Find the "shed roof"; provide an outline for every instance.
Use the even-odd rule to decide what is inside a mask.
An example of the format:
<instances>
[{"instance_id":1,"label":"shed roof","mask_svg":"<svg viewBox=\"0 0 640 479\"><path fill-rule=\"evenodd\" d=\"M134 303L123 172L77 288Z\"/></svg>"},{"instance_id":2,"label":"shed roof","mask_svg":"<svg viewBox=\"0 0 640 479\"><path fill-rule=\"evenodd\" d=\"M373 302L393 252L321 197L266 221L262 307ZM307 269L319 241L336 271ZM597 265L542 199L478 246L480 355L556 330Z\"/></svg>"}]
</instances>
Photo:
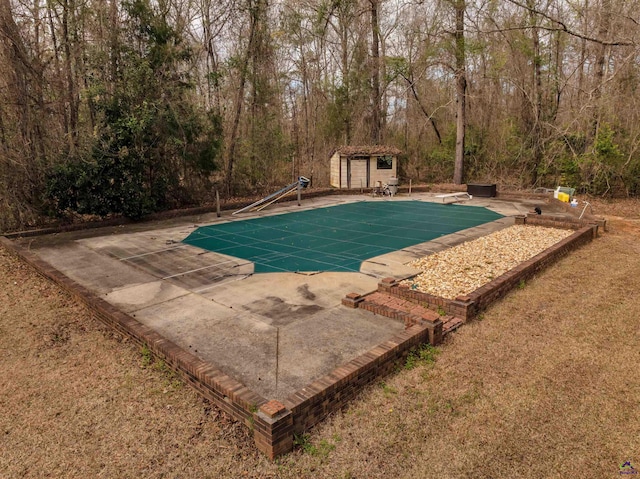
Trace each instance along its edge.
<instances>
[{"instance_id":1,"label":"shed roof","mask_svg":"<svg viewBox=\"0 0 640 479\"><path fill-rule=\"evenodd\" d=\"M367 146L344 146L336 149L335 152L339 153L342 156L367 155L373 156L374 155L398 155L402 153L401 150L391 146L379 145L371 145Z\"/></svg>"}]
</instances>

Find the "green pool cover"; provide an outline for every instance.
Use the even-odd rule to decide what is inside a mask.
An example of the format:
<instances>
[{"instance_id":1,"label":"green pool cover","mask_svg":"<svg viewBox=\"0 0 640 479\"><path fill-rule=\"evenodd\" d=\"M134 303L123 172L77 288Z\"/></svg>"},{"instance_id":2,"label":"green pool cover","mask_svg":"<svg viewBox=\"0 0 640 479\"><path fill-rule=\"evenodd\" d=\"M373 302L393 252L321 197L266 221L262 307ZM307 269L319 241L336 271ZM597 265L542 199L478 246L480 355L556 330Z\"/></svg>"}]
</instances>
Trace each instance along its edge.
<instances>
[{"instance_id":1,"label":"green pool cover","mask_svg":"<svg viewBox=\"0 0 640 479\"><path fill-rule=\"evenodd\" d=\"M434 239L448 234L496 220L502 216L485 208L452 204L446 205L417 201L364 201L303 211L199 227L182 242L207 250L245 259L255 264L255 272L282 272L315 271L358 272L362 262L370 258Z\"/></svg>"}]
</instances>

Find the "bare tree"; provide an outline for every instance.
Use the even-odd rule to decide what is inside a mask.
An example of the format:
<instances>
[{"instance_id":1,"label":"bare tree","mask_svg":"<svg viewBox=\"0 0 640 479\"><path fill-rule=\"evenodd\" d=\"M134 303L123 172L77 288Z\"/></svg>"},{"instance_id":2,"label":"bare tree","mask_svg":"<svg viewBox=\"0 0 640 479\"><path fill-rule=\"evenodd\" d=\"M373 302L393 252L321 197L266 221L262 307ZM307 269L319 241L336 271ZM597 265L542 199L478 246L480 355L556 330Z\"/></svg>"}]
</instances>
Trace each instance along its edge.
<instances>
[{"instance_id":1,"label":"bare tree","mask_svg":"<svg viewBox=\"0 0 640 479\"><path fill-rule=\"evenodd\" d=\"M466 6L465 0L455 0L454 6L455 10L455 64L456 86L456 144L455 149L454 184L462 184L464 180L465 154L466 118L466 91L467 87L466 68L465 37L464 31Z\"/></svg>"},{"instance_id":2,"label":"bare tree","mask_svg":"<svg viewBox=\"0 0 640 479\"><path fill-rule=\"evenodd\" d=\"M370 5L371 23L371 62L372 66L371 71L371 95L372 99L371 140L372 144L379 144L381 141L381 102L382 98L381 94L380 75L380 35L379 14L380 0L369 0Z\"/></svg>"}]
</instances>

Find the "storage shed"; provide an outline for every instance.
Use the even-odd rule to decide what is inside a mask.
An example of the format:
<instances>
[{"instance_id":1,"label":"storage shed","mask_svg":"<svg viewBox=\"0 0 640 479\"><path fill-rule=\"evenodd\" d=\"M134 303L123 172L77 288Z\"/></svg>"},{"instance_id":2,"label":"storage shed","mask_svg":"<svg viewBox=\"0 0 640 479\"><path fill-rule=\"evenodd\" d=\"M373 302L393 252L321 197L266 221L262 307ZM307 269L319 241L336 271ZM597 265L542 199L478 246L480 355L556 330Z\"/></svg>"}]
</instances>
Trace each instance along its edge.
<instances>
[{"instance_id":1,"label":"storage shed","mask_svg":"<svg viewBox=\"0 0 640 479\"><path fill-rule=\"evenodd\" d=\"M397 178L398 155L402 152L394 147L379 145L375 146L347 146L339 148L333 153L330 162L330 182L331 186L342 189L347 189L365 187L375 187L377 183L387 184L390 178Z\"/></svg>"}]
</instances>

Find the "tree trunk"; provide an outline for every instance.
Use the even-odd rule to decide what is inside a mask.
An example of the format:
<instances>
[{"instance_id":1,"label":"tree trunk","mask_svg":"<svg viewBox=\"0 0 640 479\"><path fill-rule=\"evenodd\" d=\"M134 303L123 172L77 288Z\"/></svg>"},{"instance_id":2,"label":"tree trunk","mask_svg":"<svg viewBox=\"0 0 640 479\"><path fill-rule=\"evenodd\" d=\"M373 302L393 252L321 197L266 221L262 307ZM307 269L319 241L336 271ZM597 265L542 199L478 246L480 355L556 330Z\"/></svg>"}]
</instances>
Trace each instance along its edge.
<instances>
[{"instance_id":1,"label":"tree trunk","mask_svg":"<svg viewBox=\"0 0 640 479\"><path fill-rule=\"evenodd\" d=\"M13 18L9 0L0 0L0 35L4 38L0 45L3 49L2 53L6 60L3 70L8 90L7 97L13 99L15 106L14 110L18 128L21 137L20 141L26 150L30 149L33 157L35 157L35 151L31 139L33 127L32 122L32 110L29 100L29 78L32 68L25 46L20 35L18 27Z\"/></svg>"},{"instance_id":2,"label":"tree trunk","mask_svg":"<svg viewBox=\"0 0 640 479\"><path fill-rule=\"evenodd\" d=\"M585 87L584 86L584 75L586 63L586 58L587 42L585 38L580 39L580 54L578 76L578 86L577 99L578 107L580 107L582 103L582 99L584 98ZM585 12L584 19L583 30L587 32L588 24L588 20ZM585 0L584 11L588 11L589 4L589 0Z\"/></svg>"},{"instance_id":3,"label":"tree trunk","mask_svg":"<svg viewBox=\"0 0 640 479\"><path fill-rule=\"evenodd\" d=\"M442 145L442 138L434 118L433 119L433 115L430 115L422 103L417 93L415 86L415 82L413 79L413 74L411 74L412 78L402 75L402 76L409 85L410 89L415 100L420 110L423 114L430 122L438 141L438 144ZM408 93L407 96L408 99Z\"/></svg>"},{"instance_id":4,"label":"tree trunk","mask_svg":"<svg viewBox=\"0 0 640 479\"><path fill-rule=\"evenodd\" d=\"M57 88L62 89L62 69L60 65L59 51L59 47L56 33L56 29L53 20L53 14L55 11L49 4L47 7L47 14L52 42L54 57L54 66L55 68ZM66 110L63 101L59 101L57 107L63 126L65 137L68 137L69 133L69 123ZM56 14L56 19L58 19L57 12Z\"/></svg>"},{"instance_id":5,"label":"tree trunk","mask_svg":"<svg viewBox=\"0 0 640 479\"><path fill-rule=\"evenodd\" d=\"M600 43L597 47L595 66L595 86L593 95L595 107L592 122L591 136L593 141L597 141L598 132L600 127L602 111L601 101L602 93L602 89L605 81L606 59L608 48L604 43ZM598 34L598 38L601 42L606 42L608 38L611 25L611 0L602 0L600 15L600 24Z\"/></svg>"},{"instance_id":6,"label":"tree trunk","mask_svg":"<svg viewBox=\"0 0 640 479\"><path fill-rule=\"evenodd\" d=\"M467 87L466 74L465 39L464 32L465 0L455 0L455 7L456 24L455 39L456 77L456 139L454 173L453 183L459 185L464 182L464 155L466 124L466 85Z\"/></svg>"},{"instance_id":7,"label":"tree trunk","mask_svg":"<svg viewBox=\"0 0 640 479\"><path fill-rule=\"evenodd\" d=\"M118 80L119 73L120 51L120 44L118 34L118 19L119 15L118 8L118 0L110 0L109 11L110 32L109 33L110 61L109 66L109 80L107 83L109 93L113 93Z\"/></svg>"},{"instance_id":8,"label":"tree trunk","mask_svg":"<svg viewBox=\"0 0 640 479\"><path fill-rule=\"evenodd\" d=\"M73 21L74 11L73 13L74 6L67 0L63 0L62 5L63 9L62 14L62 27L63 39L64 62L66 82L67 103L69 124L69 135L68 140L69 152L73 155L77 146L78 132L78 112L77 89L73 69L73 57L71 45L72 41L70 27L70 23L76 23Z\"/></svg>"},{"instance_id":9,"label":"tree trunk","mask_svg":"<svg viewBox=\"0 0 640 479\"><path fill-rule=\"evenodd\" d=\"M246 53L240 73L240 81L235 102L235 108L229 140L229 146L226 151L225 166L225 184L226 192L228 197L233 194L232 180L233 176L234 160L238 137L238 131L244 100L244 93L245 89L248 63L248 52Z\"/></svg>"},{"instance_id":10,"label":"tree trunk","mask_svg":"<svg viewBox=\"0 0 640 479\"><path fill-rule=\"evenodd\" d=\"M537 181L537 174L539 165L542 159L542 140L541 121L542 99L542 82L541 61L539 31L537 24L537 15L533 9L533 4L532 0L528 0L530 22L532 37L533 59L533 79L531 100L533 113L533 123L530 128L533 165L531 171L531 184L535 185Z\"/></svg>"},{"instance_id":11,"label":"tree trunk","mask_svg":"<svg viewBox=\"0 0 640 479\"><path fill-rule=\"evenodd\" d=\"M380 59L379 48L380 44L378 11L379 7L379 0L369 0L371 7L371 32L372 36L371 41L371 61L372 65L371 74L371 80L372 90L371 94L372 102L372 114L371 137L371 142L376 145L380 143L381 139L381 104L380 81Z\"/></svg>"},{"instance_id":12,"label":"tree trunk","mask_svg":"<svg viewBox=\"0 0 640 479\"><path fill-rule=\"evenodd\" d=\"M351 86L349 70L349 62L348 55L349 51L348 42L348 26L345 19L341 18L340 21L341 57L342 79L344 90L344 104L343 108L350 110L351 106ZM352 131L351 113L350 111L343 112L343 118L345 134L345 144L349 145L351 142Z\"/></svg>"},{"instance_id":13,"label":"tree trunk","mask_svg":"<svg viewBox=\"0 0 640 479\"><path fill-rule=\"evenodd\" d=\"M235 107L231 130L229 138L229 146L226 151L225 166L225 183L226 193L229 198L233 193L233 188L232 183L235 155L235 151L237 146L239 125L243 107L248 71L249 63L254 47L257 26L256 23L257 19L255 14L251 14L249 37L247 47L240 69L240 76L238 89L235 101Z\"/></svg>"}]
</instances>

